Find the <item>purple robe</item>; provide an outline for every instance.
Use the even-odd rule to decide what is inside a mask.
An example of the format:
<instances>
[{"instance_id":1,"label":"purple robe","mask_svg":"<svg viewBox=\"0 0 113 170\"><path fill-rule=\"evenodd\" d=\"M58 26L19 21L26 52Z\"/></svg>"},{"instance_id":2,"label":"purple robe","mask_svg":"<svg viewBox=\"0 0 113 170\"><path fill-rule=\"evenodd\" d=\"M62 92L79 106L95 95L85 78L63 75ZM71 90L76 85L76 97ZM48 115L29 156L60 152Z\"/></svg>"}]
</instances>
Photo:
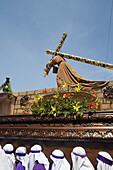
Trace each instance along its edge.
<instances>
[{"instance_id":1,"label":"purple robe","mask_svg":"<svg viewBox=\"0 0 113 170\"><path fill-rule=\"evenodd\" d=\"M43 164L38 163L33 169L34 170L46 170Z\"/></svg>"},{"instance_id":2,"label":"purple robe","mask_svg":"<svg viewBox=\"0 0 113 170\"><path fill-rule=\"evenodd\" d=\"M25 167L21 165L23 164L20 162L19 162L16 167L15 170L25 170Z\"/></svg>"}]
</instances>

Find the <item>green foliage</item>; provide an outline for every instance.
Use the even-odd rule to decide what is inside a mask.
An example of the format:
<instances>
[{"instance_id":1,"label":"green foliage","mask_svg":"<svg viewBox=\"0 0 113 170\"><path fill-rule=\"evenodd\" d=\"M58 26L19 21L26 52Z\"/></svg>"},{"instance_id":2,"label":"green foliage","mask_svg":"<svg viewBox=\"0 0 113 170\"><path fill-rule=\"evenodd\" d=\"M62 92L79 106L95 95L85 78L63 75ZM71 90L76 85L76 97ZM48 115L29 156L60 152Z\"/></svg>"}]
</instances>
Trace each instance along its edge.
<instances>
[{"instance_id":1,"label":"green foliage","mask_svg":"<svg viewBox=\"0 0 113 170\"><path fill-rule=\"evenodd\" d=\"M5 84L6 83L2 83L1 87L0 85L0 90L3 89L3 88Z\"/></svg>"},{"instance_id":2,"label":"green foliage","mask_svg":"<svg viewBox=\"0 0 113 170\"><path fill-rule=\"evenodd\" d=\"M10 99L14 98L13 97L13 93L11 88L11 84L9 80L8 87L8 94ZM1 90L4 88L5 84L4 82L0 87L0 91Z\"/></svg>"},{"instance_id":3,"label":"green foliage","mask_svg":"<svg viewBox=\"0 0 113 170\"><path fill-rule=\"evenodd\" d=\"M74 119L76 120L76 118L82 116L85 111L91 111L95 109L98 109L99 103L99 102L94 95L96 95L95 91L91 89L86 89L80 86L76 87L75 86L74 92L71 91L71 87L65 84L62 88L57 88L57 91L55 91L55 95L49 95L49 93L46 89L42 92L45 94L41 95L35 94L34 101L32 102L28 102L28 104L24 107L21 109L23 110L22 113L24 114L28 114L32 112L32 114L37 114L41 116L46 115L51 115L55 117L61 115L59 114L63 114L65 118L66 117L71 114L73 114ZM80 101L79 95L83 92L86 94L82 97L82 98ZM62 92L62 89L64 89L64 92ZM94 96L94 98L91 97Z\"/></svg>"},{"instance_id":4,"label":"green foliage","mask_svg":"<svg viewBox=\"0 0 113 170\"><path fill-rule=\"evenodd\" d=\"M13 98L13 93L11 88L11 84L9 80L8 87L8 91L10 100L11 99Z\"/></svg>"}]
</instances>

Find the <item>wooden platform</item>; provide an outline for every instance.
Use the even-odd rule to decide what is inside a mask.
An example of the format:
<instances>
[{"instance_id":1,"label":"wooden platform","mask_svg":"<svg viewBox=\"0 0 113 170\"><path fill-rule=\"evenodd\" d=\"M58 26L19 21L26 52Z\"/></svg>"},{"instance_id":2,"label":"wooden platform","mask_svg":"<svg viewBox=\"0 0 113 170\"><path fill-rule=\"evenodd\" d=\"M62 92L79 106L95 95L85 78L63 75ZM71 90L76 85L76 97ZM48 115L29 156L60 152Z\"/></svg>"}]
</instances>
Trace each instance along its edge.
<instances>
[{"instance_id":1,"label":"wooden platform","mask_svg":"<svg viewBox=\"0 0 113 170\"><path fill-rule=\"evenodd\" d=\"M99 151L104 150L102 151L107 151L113 158L113 111L109 111L107 112L100 112L86 113L83 117L76 120L76 122L73 118L73 115L71 115L64 119L63 115L62 115L58 117L51 117L45 116L41 118L37 115L6 115L0 116L0 143L2 146L7 143L12 143L15 147L15 149L19 146L23 145L27 147L29 153L30 147L35 144L40 144L43 148L43 152L47 155L48 159L50 155L54 149L58 148L62 150L69 161L71 164L71 159L70 154L72 150L75 146L83 146L87 153L87 155L95 167L96 167L96 158Z\"/></svg>"}]
</instances>

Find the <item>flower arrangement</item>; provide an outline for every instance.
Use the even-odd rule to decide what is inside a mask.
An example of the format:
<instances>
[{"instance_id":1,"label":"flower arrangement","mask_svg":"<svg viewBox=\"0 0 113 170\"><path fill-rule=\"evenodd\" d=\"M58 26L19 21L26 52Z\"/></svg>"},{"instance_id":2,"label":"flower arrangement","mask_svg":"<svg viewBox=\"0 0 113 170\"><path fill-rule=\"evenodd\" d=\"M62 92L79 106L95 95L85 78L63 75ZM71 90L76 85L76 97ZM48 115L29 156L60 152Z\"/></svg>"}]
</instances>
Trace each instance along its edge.
<instances>
[{"instance_id":1,"label":"flower arrangement","mask_svg":"<svg viewBox=\"0 0 113 170\"><path fill-rule=\"evenodd\" d=\"M0 90L4 89L3 90L3 91L7 91L8 93L9 98L12 99L13 97L13 93L11 87L11 82L8 80L11 78L6 78L6 82L4 83L2 83L1 87L0 85Z\"/></svg>"},{"instance_id":2,"label":"flower arrangement","mask_svg":"<svg viewBox=\"0 0 113 170\"><path fill-rule=\"evenodd\" d=\"M68 115L73 114L75 121L78 116L82 116L85 111L91 111L99 108L99 101L96 97L96 95L95 90L89 88L85 88L79 85L72 90L72 88L68 85L65 84L61 87L63 88L57 88L57 90L54 95L49 95L49 91L45 90L43 90L43 94L41 95L36 93L33 102L28 101L25 107L22 108L22 113L25 114L31 113L33 114L37 114L41 116L46 115L48 115L56 117L63 113L64 117L65 117ZM79 98L80 93L83 95L81 101Z\"/></svg>"}]
</instances>

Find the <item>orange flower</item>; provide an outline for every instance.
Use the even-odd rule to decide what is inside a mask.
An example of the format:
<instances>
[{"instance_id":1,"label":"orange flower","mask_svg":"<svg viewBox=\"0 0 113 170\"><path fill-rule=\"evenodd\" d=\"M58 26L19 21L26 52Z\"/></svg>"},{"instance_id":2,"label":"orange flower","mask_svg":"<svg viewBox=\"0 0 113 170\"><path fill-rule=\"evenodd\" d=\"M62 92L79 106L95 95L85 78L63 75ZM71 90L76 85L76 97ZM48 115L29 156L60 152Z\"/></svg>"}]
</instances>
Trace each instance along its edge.
<instances>
[{"instance_id":1,"label":"orange flower","mask_svg":"<svg viewBox=\"0 0 113 170\"><path fill-rule=\"evenodd\" d=\"M95 99L91 98L91 102L92 101Z\"/></svg>"},{"instance_id":2,"label":"orange flower","mask_svg":"<svg viewBox=\"0 0 113 170\"><path fill-rule=\"evenodd\" d=\"M58 101L56 101L56 104L58 104Z\"/></svg>"},{"instance_id":3,"label":"orange flower","mask_svg":"<svg viewBox=\"0 0 113 170\"><path fill-rule=\"evenodd\" d=\"M96 103L92 106L95 107L97 110L98 108L98 103Z\"/></svg>"},{"instance_id":4,"label":"orange flower","mask_svg":"<svg viewBox=\"0 0 113 170\"><path fill-rule=\"evenodd\" d=\"M64 98L66 98L66 94L64 94L62 98L66 99Z\"/></svg>"},{"instance_id":5,"label":"orange flower","mask_svg":"<svg viewBox=\"0 0 113 170\"><path fill-rule=\"evenodd\" d=\"M23 111L22 113L24 114L28 114L27 113Z\"/></svg>"},{"instance_id":6,"label":"orange flower","mask_svg":"<svg viewBox=\"0 0 113 170\"><path fill-rule=\"evenodd\" d=\"M30 104L30 101L26 102L29 104Z\"/></svg>"},{"instance_id":7,"label":"orange flower","mask_svg":"<svg viewBox=\"0 0 113 170\"><path fill-rule=\"evenodd\" d=\"M49 92L45 89L44 91L43 89L43 93L47 93Z\"/></svg>"},{"instance_id":8,"label":"orange flower","mask_svg":"<svg viewBox=\"0 0 113 170\"><path fill-rule=\"evenodd\" d=\"M59 87L57 87L57 93L59 93Z\"/></svg>"},{"instance_id":9,"label":"orange flower","mask_svg":"<svg viewBox=\"0 0 113 170\"><path fill-rule=\"evenodd\" d=\"M89 106L90 107L92 108L93 106L90 101Z\"/></svg>"},{"instance_id":10,"label":"orange flower","mask_svg":"<svg viewBox=\"0 0 113 170\"><path fill-rule=\"evenodd\" d=\"M70 94L67 94L67 97L70 98Z\"/></svg>"},{"instance_id":11,"label":"orange flower","mask_svg":"<svg viewBox=\"0 0 113 170\"><path fill-rule=\"evenodd\" d=\"M95 90L93 90L93 93L96 97L96 93Z\"/></svg>"},{"instance_id":12,"label":"orange flower","mask_svg":"<svg viewBox=\"0 0 113 170\"><path fill-rule=\"evenodd\" d=\"M92 89L90 88L85 89L88 91L89 91Z\"/></svg>"}]
</instances>

